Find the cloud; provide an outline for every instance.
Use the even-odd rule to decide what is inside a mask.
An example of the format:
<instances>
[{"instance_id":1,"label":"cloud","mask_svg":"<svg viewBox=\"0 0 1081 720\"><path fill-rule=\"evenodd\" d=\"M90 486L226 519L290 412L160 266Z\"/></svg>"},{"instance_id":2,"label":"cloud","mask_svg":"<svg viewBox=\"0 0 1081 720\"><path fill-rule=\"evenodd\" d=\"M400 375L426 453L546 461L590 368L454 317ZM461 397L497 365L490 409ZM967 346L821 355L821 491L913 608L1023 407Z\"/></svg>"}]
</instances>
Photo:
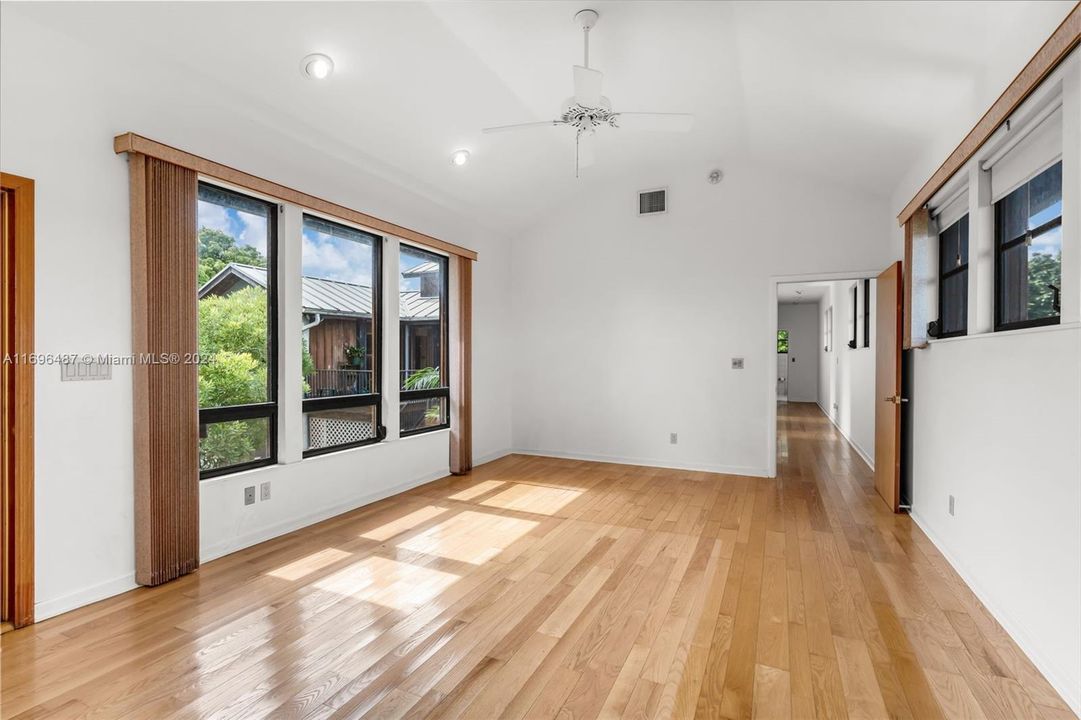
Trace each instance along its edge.
<instances>
[{"instance_id":1,"label":"cloud","mask_svg":"<svg viewBox=\"0 0 1081 720\"><path fill-rule=\"evenodd\" d=\"M372 285L372 250L370 245L330 236L311 230L304 230L302 237L303 245L302 249L303 275L353 283L368 286Z\"/></svg>"}]
</instances>

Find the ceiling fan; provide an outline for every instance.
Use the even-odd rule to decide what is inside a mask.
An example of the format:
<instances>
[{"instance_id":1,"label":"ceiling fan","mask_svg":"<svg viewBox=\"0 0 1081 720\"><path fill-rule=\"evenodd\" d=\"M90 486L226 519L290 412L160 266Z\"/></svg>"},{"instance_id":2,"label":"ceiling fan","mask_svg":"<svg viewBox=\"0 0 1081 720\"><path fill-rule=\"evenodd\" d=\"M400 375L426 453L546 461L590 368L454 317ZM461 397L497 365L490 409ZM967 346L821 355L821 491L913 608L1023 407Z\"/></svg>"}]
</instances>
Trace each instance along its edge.
<instances>
[{"instance_id":1,"label":"ceiling fan","mask_svg":"<svg viewBox=\"0 0 1081 720\"><path fill-rule=\"evenodd\" d=\"M675 132L688 132L693 124L693 115L684 113L613 112L608 98L601 95L602 72L589 67L589 35L600 15L593 9L584 9L575 14L575 20L582 26L584 37L584 63L573 67L574 95L564 102L564 108L559 117L553 120L532 122L483 128L482 133L493 133L539 127L566 125L576 128L576 178L580 169L592 165L595 161L594 139L596 129L606 125L613 128L620 128Z\"/></svg>"}]
</instances>

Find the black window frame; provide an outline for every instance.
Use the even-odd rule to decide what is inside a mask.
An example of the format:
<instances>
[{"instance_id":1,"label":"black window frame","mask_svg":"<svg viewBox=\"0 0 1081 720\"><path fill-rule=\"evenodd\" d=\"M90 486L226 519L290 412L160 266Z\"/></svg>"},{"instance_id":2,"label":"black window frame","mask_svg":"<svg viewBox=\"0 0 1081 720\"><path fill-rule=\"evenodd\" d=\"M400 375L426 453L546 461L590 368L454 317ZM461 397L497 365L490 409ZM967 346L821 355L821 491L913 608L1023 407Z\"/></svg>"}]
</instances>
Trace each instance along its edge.
<instances>
[{"instance_id":1,"label":"black window frame","mask_svg":"<svg viewBox=\"0 0 1081 720\"><path fill-rule=\"evenodd\" d=\"M262 459L206 470L200 470L199 481L278 464L278 321L277 264L279 229L282 206L278 203L270 201L200 179L198 183L198 188L209 187L219 192L240 197L249 202L256 202L267 206L269 210L267 228L267 301L268 305L267 326L268 345L267 352L268 402L209 408L198 408L198 420L201 440L207 425L240 420L266 419L268 424L268 456Z\"/></svg>"},{"instance_id":2,"label":"black window frame","mask_svg":"<svg viewBox=\"0 0 1081 720\"><path fill-rule=\"evenodd\" d=\"M317 214L305 211L302 215L301 229L303 234L304 222L309 217L319 222L338 226L347 230L369 236L372 240L373 255L372 266L372 340L376 347L369 350L375 364L371 385L373 392L365 394L346 395L316 398L303 398L302 403L302 420L308 413L349 408L375 406L375 436L369 439L303 450L302 457L306 458L329 454L380 443L387 437L383 418L383 344L384 336L383 289L383 252L386 238L375 233ZM303 282L303 258L301 264L301 282ZM305 426L303 432L309 432Z\"/></svg>"},{"instance_id":3,"label":"black window frame","mask_svg":"<svg viewBox=\"0 0 1081 720\"><path fill-rule=\"evenodd\" d=\"M851 338L848 344L850 349L856 349L858 340L857 336L858 332L858 283L854 283L851 288L852 297L851 300L851 314L852 318L851 327L852 327Z\"/></svg>"},{"instance_id":4,"label":"black window frame","mask_svg":"<svg viewBox=\"0 0 1081 720\"><path fill-rule=\"evenodd\" d=\"M863 281L864 309L863 324L863 348L870 348L870 279L866 277Z\"/></svg>"},{"instance_id":5,"label":"black window frame","mask_svg":"<svg viewBox=\"0 0 1081 720\"><path fill-rule=\"evenodd\" d=\"M409 437L450 428L449 327L450 323L449 286L449 258L422 247L402 242L399 246L399 264L401 259L401 249L405 248L424 254L441 265L440 312L440 373L443 386L439 388L416 390L407 390L401 387L401 356L399 360L398 374L399 394L399 437ZM420 400L440 397L445 398L446 404L446 419L444 423L403 432L400 425L401 403L410 400ZM402 324L399 317L398 328L398 343L401 348Z\"/></svg>"},{"instance_id":6,"label":"black window frame","mask_svg":"<svg viewBox=\"0 0 1081 720\"><path fill-rule=\"evenodd\" d=\"M1002 216L1005 210L1004 201L1020 188L1030 188L1032 182L1056 166L1063 165L1060 159L1031 176L1021 185L994 203L995 235L995 245L994 328L995 332L1056 325L1061 324L1061 287L1057 294L1058 314L1048 317L1009 322L1003 322L1001 318L1004 310L1002 301L1003 283L1003 254L1016 246L1062 225L1062 212L1057 217L1032 229L1027 229L1030 210L1026 207L1025 232L1013 238L1003 238L1005 225ZM1030 198L1026 193L1026 204ZM1060 184L1060 203L1062 189Z\"/></svg>"},{"instance_id":7,"label":"black window frame","mask_svg":"<svg viewBox=\"0 0 1081 720\"><path fill-rule=\"evenodd\" d=\"M962 217L938 233L938 301L937 305L939 330L937 339L967 336L968 308L969 268L971 251L970 242L971 237L969 216L966 212ZM964 282L964 308L962 328L958 330L943 332L944 322L946 316L946 296L943 291L946 279L963 274ZM954 227L958 226L958 247L961 247L961 231L964 230L966 246L967 248L963 264L959 265L954 262L952 267L945 271L947 260L944 256L945 244L942 237Z\"/></svg>"}]
</instances>

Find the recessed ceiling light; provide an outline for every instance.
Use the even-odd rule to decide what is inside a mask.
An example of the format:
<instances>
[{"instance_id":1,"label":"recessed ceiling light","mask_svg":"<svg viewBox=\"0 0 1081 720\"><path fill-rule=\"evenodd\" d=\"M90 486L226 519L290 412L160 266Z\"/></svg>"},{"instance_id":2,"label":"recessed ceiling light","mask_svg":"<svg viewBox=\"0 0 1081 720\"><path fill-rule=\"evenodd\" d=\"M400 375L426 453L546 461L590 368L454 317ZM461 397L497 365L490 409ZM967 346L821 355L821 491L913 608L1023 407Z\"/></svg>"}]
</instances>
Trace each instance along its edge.
<instances>
[{"instance_id":1,"label":"recessed ceiling light","mask_svg":"<svg viewBox=\"0 0 1081 720\"><path fill-rule=\"evenodd\" d=\"M311 78L319 80L327 78L333 71L334 66L332 60L324 54L315 53L307 56L301 61L301 69L304 74Z\"/></svg>"},{"instance_id":2,"label":"recessed ceiling light","mask_svg":"<svg viewBox=\"0 0 1081 720\"><path fill-rule=\"evenodd\" d=\"M461 167L467 164L470 158L470 154L468 150L462 149L454 152L451 157L451 161L453 165Z\"/></svg>"}]
</instances>

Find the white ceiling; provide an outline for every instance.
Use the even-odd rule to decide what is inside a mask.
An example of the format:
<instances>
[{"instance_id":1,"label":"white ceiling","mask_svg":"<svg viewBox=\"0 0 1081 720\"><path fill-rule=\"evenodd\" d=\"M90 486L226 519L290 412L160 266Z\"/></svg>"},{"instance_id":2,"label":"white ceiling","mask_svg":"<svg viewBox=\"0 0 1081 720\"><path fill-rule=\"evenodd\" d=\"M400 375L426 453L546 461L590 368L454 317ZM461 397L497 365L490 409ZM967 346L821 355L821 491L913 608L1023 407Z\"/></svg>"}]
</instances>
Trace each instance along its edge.
<instances>
[{"instance_id":1,"label":"white ceiling","mask_svg":"<svg viewBox=\"0 0 1081 720\"><path fill-rule=\"evenodd\" d=\"M815 282L793 283L779 284L778 289L778 304L793 304L816 303L826 295L830 282L823 281Z\"/></svg>"},{"instance_id":2,"label":"white ceiling","mask_svg":"<svg viewBox=\"0 0 1081 720\"><path fill-rule=\"evenodd\" d=\"M227 105L251 122L306 141L331 156L364 165L465 214L478 213L508 230L522 227L574 193L616 177L654 178L662 185L666 168L700 168L703 175L737 157L887 198L919 149L932 138L971 125L1004 83L987 72L1006 47L1013 57L1027 58L1036 47L1015 47L1018 24L1030 28L1022 44L1050 33L1073 3L701 2L561 2L329 3L89 3L24 5L20 10L89 44L143 43L131 56L163 62L204 79L197 102L205 107ZM695 112L696 127L687 135L647 134L601 128L597 163L580 181L574 178L573 130L548 127L519 134L481 135L483 126L554 118L571 89L571 66L581 61L581 36L571 17L587 4L602 14L592 36L591 64L605 72L604 91L618 111ZM327 52L337 65L333 77L320 84L301 77L299 59L311 52ZM472 151L472 162L464 169L452 168L448 156L459 147Z\"/></svg>"}]
</instances>

